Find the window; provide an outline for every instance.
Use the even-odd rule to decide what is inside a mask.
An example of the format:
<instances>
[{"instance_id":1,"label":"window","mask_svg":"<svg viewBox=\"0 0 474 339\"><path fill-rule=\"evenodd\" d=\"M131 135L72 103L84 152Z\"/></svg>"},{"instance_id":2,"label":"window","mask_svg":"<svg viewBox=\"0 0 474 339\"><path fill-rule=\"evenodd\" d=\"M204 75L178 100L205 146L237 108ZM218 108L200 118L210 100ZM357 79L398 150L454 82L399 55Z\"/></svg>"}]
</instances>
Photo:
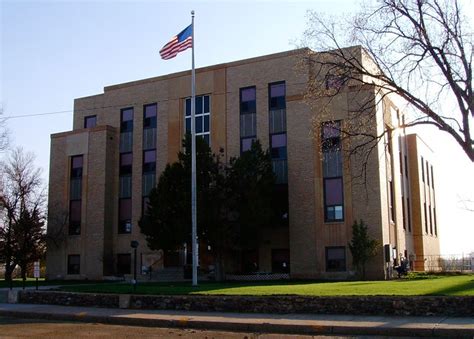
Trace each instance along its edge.
<instances>
[{"instance_id":1,"label":"window","mask_svg":"<svg viewBox=\"0 0 474 339\"><path fill-rule=\"evenodd\" d=\"M71 178L82 178L83 164L83 156L81 155L77 155L79 156L72 156L71 159Z\"/></svg>"},{"instance_id":2,"label":"window","mask_svg":"<svg viewBox=\"0 0 474 339\"><path fill-rule=\"evenodd\" d=\"M121 133L133 132L133 108L127 108L121 110L121 123L120 128Z\"/></svg>"},{"instance_id":3,"label":"window","mask_svg":"<svg viewBox=\"0 0 474 339\"><path fill-rule=\"evenodd\" d=\"M83 158L82 154L77 156L72 156L71 159L70 184L69 219L69 235L79 235L81 231L81 213L82 185L83 163Z\"/></svg>"},{"instance_id":4,"label":"window","mask_svg":"<svg viewBox=\"0 0 474 339\"><path fill-rule=\"evenodd\" d=\"M290 269L289 270L290 266L289 255L290 257L289 249L272 249L271 253L272 267L272 273L289 273Z\"/></svg>"},{"instance_id":5,"label":"window","mask_svg":"<svg viewBox=\"0 0 474 339\"><path fill-rule=\"evenodd\" d=\"M155 103L155 104L144 105L144 114L143 125L144 129L149 128L156 128L157 126L157 104Z\"/></svg>"},{"instance_id":6,"label":"window","mask_svg":"<svg viewBox=\"0 0 474 339\"><path fill-rule=\"evenodd\" d=\"M408 225L408 229L410 233L411 231L411 203L409 198L407 198L407 211Z\"/></svg>"},{"instance_id":7,"label":"window","mask_svg":"<svg viewBox=\"0 0 474 339\"><path fill-rule=\"evenodd\" d=\"M68 255L68 263L67 274L71 275L76 274L80 274L80 255Z\"/></svg>"},{"instance_id":8,"label":"window","mask_svg":"<svg viewBox=\"0 0 474 339\"><path fill-rule=\"evenodd\" d=\"M343 198L343 185L342 178L325 178L324 181L324 192L325 214L325 221L327 222L344 221Z\"/></svg>"},{"instance_id":9,"label":"window","mask_svg":"<svg viewBox=\"0 0 474 339\"><path fill-rule=\"evenodd\" d=\"M348 78L346 76L330 74L326 76L326 82L325 80L326 89L334 89L338 90L344 85Z\"/></svg>"},{"instance_id":10,"label":"window","mask_svg":"<svg viewBox=\"0 0 474 339\"><path fill-rule=\"evenodd\" d=\"M268 85L269 99L269 127L270 151L272 159L272 164L273 170L276 176L276 184L287 184L288 180L287 159L287 146L286 123L286 86L284 81L282 82L272 83Z\"/></svg>"},{"instance_id":11,"label":"window","mask_svg":"<svg viewBox=\"0 0 474 339\"><path fill-rule=\"evenodd\" d=\"M69 235L79 235L81 231L81 207L82 203L81 200L72 200L70 201L69 212Z\"/></svg>"},{"instance_id":12,"label":"window","mask_svg":"<svg viewBox=\"0 0 474 339\"><path fill-rule=\"evenodd\" d=\"M424 162L423 157L421 157L421 161L422 177L422 182L425 182L425 178L424 167Z\"/></svg>"},{"instance_id":13,"label":"window","mask_svg":"<svg viewBox=\"0 0 474 339\"><path fill-rule=\"evenodd\" d=\"M150 172L154 173L156 170L156 150L147 150L143 152L143 173L150 173Z\"/></svg>"},{"instance_id":14,"label":"window","mask_svg":"<svg viewBox=\"0 0 474 339\"><path fill-rule=\"evenodd\" d=\"M406 230L406 215L405 200L403 196L401 198L402 204L402 225L404 230Z\"/></svg>"},{"instance_id":15,"label":"window","mask_svg":"<svg viewBox=\"0 0 474 339\"><path fill-rule=\"evenodd\" d=\"M117 254L117 275L121 275L130 274L131 272L131 255L129 254Z\"/></svg>"},{"instance_id":16,"label":"window","mask_svg":"<svg viewBox=\"0 0 474 339\"><path fill-rule=\"evenodd\" d=\"M343 173L342 166L341 141L341 121L330 121L322 124L321 129L322 164L323 168L325 221L327 222L344 221L344 213L343 182L342 177Z\"/></svg>"},{"instance_id":17,"label":"window","mask_svg":"<svg viewBox=\"0 0 474 339\"><path fill-rule=\"evenodd\" d=\"M428 223L427 210L426 201L424 204L424 213L425 229L425 233L428 234Z\"/></svg>"},{"instance_id":18,"label":"window","mask_svg":"<svg viewBox=\"0 0 474 339\"><path fill-rule=\"evenodd\" d=\"M434 206L433 210L434 224L434 230L436 237L437 235L437 220L436 213L436 209Z\"/></svg>"},{"instance_id":19,"label":"window","mask_svg":"<svg viewBox=\"0 0 474 339\"><path fill-rule=\"evenodd\" d=\"M428 188L430 185L430 178L429 165L427 160L426 163L426 175Z\"/></svg>"},{"instance_id":20,"label":"window","mask_svg":"<svg viewBox=\"0 0 474 339\"><path fill-rule=\"evenodd\" d=\"M249 87L245 88L240 88L240 139L241 153L250 150L252 144L256 139L256 87Z\"/></svg>"},{"instance_id":21,"label":"window","mask_svg":"<svg viewBox=\"0 0 474 339\"><path fill-rule=\"evenodd\" d=\"M125 198L119 200L119 226L118 233L123 234L131 233L131 228L132 226L131 221L132 211L132 207L131 198Z\"/></svg>"},{"instance_id":22,"label":"window","mask_svg":"<svg viewBox=\"0 0 474 339\"><path fill-rule=\"evenodd\" d=\"M393 223L395 221L395 217L394 200L394 192L393 183L390 179L389 184L389 206L390 219Z\"/></svg>"},{"instance_id":23,"label":"window","mask_svg":"<svg viewBox=\"0 0 474 339\"><path fill-rule=\"evenodd\" d=\"M120 170L119 172L121 176L124 175L131 175L132 173L132 164L133 156L131 152L126 152L128 153L121 153L120 156Z\"/></svg>"},{"instance_id":24,"label":"window","mask_svg":"<svg viewBox=\"0 0 474 339\"><path fill-rule=\"evenodd\" d=\"M435 234L433 232L433 228L432 215L431 206L428 206L429 214L430 231L431 235Z\"/></svg>"},{"instance_id":25,"label":"window","mask_svg":"<svg viewBox=\"0 0 474 339\"><path fill-rule=\"evenodd\" d=\"M84 128L90 128L95 127L97 122L97 118L96 115L91 115L93 116L86 116L84 119Z\"/></svg>"},{"instance_id":26,"label":"window","mask_svg":"<svg viewBox=\"0 0 474 339\"><path fill-rule=\"evenodd\" d=\"M326 271L329 272L335 272L346 271L346 258L345 247L341 246L343 247L326 247Z\"/></svg>"},{"instance_id":27,"label":"window","mask_svg":"<svg viewBox=\"0 0 474 339\"><path fill-rule=\"evenodd\" d=\"M204 95L202 96L195 96L195 128L196 136L202 137L210 145L210 95ZM185 102L185 133L191 133L191 98L187 98Z\"/></svg>"},{"instance_id":28,"label":"window","mask_svg":"<svg viewBox=\"0 0 474 339\"><path fill-rule=\"evenodd\" d=\"M284 80L283 82L279 82L270 84L269 87L269 109L272 110L285 109L286 107L286 88Z\"/></svg>"}]
</instances>

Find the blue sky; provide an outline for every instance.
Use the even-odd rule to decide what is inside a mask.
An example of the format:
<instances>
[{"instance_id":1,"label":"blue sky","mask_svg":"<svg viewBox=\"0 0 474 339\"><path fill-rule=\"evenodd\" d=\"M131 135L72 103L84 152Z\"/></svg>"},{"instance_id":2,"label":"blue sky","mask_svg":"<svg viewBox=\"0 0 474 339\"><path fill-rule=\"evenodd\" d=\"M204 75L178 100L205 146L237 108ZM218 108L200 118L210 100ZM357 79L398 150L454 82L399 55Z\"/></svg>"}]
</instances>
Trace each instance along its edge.
<instances>
[{"instance_id":1,"label":"blue sky","mask_svg":"<svg viewBox=\"0 0 474 339\"><path fill-rule=\"evenodd\" d=\"M340 0L288 1L217 1L188 2L136 1L17 1L1 0L1 42L0 99L6 116L12 117L8 122L14 144L36 153L39 166L43 167L46 180L48 171L50 134L70 130L72 126L72 111L74 98L101 93L104 86L190 69L190 56L188 51L169 61L160 60L158 51L167 41L190 23L190 10L196 10L196 67L204 66L288 50L295 48L295 42L301 38L306 25L306 10L311 9L332 14L354 11L357 1ZM452 142L438 134L432 139L440 145L437 151L439 160L449 155L451 168L440 162L438 204L445 207L440 213L442 249L446 254L474 250L474 215L459 208L456 197L474 197L473 165L465 159ZM23 115L54 112L67 111L67 113L18 118ZM453 164L457 167L455 177L451 174Z\"/></svg>"}]
</instances>

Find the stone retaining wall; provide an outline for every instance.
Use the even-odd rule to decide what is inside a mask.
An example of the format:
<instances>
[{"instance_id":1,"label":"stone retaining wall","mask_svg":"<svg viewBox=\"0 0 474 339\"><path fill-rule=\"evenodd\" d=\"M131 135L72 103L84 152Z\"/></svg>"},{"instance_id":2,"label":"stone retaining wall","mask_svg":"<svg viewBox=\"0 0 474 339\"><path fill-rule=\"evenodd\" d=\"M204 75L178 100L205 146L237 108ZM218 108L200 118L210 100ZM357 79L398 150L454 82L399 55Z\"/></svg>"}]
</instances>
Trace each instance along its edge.
<instances>
[{"instance_id":1,"label":"stone retaining wall","mask_svg":"<svg viewBox=\"0 0 474 339\"><path fill-rule=\"evenodd\" d=\"M137 309L181 310L192 311L223 312L264 313L277 313L284 314L293 313L326 314L375 315L448 316L474 316L474 297L469 296L459 297L435 296L415 296L411 297L401 296L381 296L361 297L357 296L343 297L274 296L158 296L136 295L121 295L119 304L119 295L111 294L98 294L76 293L44 291L21 291L19 298L20 303L52 304L61 305L105 307L117 308L121 307Z\"/></svg>"}]
</instances>

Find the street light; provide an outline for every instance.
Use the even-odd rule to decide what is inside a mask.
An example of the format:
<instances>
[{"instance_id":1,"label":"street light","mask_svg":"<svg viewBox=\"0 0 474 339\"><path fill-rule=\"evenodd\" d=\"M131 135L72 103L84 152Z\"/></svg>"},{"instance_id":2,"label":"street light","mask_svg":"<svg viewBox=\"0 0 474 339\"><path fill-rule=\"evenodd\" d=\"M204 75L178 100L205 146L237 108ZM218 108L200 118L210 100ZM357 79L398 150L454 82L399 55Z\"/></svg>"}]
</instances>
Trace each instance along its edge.
<instances>
[{"instance_id":1,"label":"street light","mask_svg":"<svg viewBox=\"0 0 474 339\"><path fill-rule=\"evenodd\" d=\"M132 282L134 292L136 291L137 277L137 247L139 246L139 242L135 240L132 240L130 244L131 248L135 249L134 250L134 274Z\"/></svg>"}]
</instances>

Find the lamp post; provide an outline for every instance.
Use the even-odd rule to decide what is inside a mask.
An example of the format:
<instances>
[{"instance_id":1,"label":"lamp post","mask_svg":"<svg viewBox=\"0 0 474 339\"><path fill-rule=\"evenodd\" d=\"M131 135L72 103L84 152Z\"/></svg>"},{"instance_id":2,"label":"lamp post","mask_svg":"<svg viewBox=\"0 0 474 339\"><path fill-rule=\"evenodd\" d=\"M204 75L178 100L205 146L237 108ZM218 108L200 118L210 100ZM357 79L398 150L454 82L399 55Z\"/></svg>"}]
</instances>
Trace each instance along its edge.
<instances>
[{"instance_id":1,"label":"lamp post","mask_svg":"<svg viewBox=\"0 0 474 339\"><path fill-rule=\"evenodd\" d=\"M136 291L137 279L137 248L139 245L138 241L134 240L132 240L130 244L131 248L135 249L134 250L134 271L132 285L133 285L133 289L134 293Z\"/></svg>"}]
</instances>

